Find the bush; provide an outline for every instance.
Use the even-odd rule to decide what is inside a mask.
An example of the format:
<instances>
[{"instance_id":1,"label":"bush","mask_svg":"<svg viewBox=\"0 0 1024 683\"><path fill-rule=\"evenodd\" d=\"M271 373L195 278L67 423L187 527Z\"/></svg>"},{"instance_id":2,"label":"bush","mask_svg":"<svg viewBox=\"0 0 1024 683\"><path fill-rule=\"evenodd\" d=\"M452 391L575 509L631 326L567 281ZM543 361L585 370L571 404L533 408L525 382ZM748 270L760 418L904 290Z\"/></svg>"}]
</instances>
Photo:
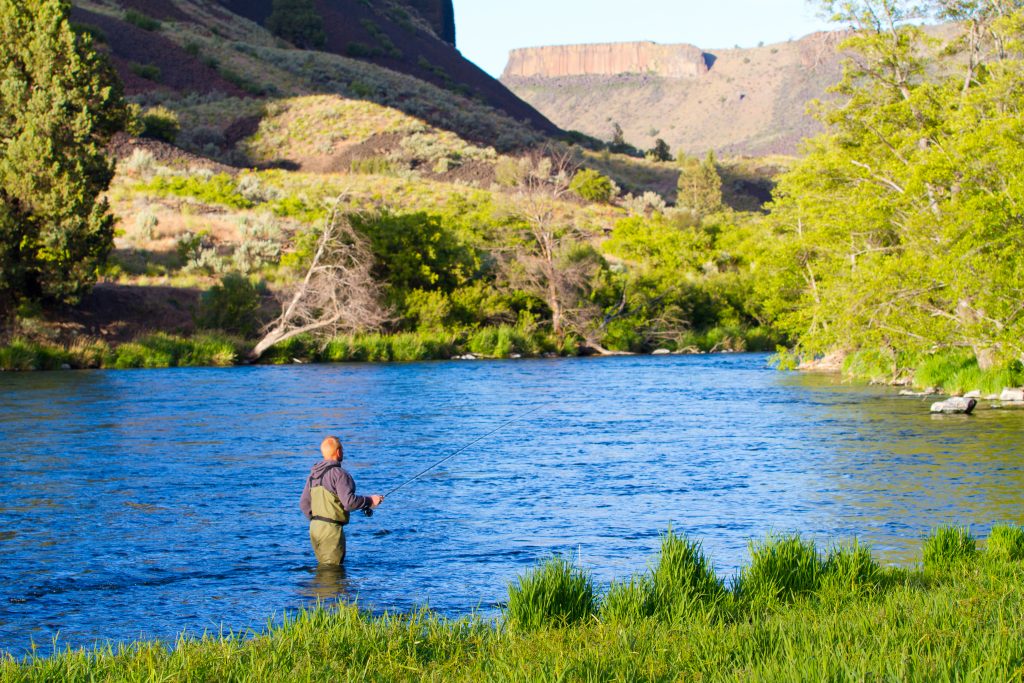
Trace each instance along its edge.
<instances>
[{"instance_id":1,"label":"bush","mask_svg":"<svg viewBox=\"0 0 1024 683\"><path fill-rule=\"evenodd\" d=\"M235 273L223 276L220 284L213 287L202 295L195 323L201 328L221 330L247 337L254 335L260 327L259 311L261 298L259 289L246 277Z\"/></svg>"},{"instance_id":2,"label":"bush","mask_svg":"<svg viewBox=\"0 0 1024 683\"><path fill-rule=\"evenodd\" d=\"M938 527L926 539L923 546L923 558L925 566L931 568L939 568L967 561L974 558L977 552L976 539L966 527Z\"/></svg>"},{"instance_id":3,"label":"bush","mask_svg":"<svg viewBox=\"0 0 1024 683\"><path fill-rule=\"evenodd\" d=\"M595 597L593 582L588 573L574 566L565 558L553 557L518 579L515 583L508 585L508 603L505 614L507 623L514 628L536 629L548 626L563 627L587 618L594 613Z\"/></svg>"},{"instance_id":4,"label":"bush","mask_svg":"<svg viewBox=\"0 0 1024 683\"><path fill-rule=\"evenodd\" d=\"M750 543L751 563L741 571L737 584L737 593L752 604L769 604L779 601L790 601L799 595L813 592L818 589L823 567L813 542L802 540L799 535L771 535L762 543Z\"/></svg>"},{"instance_id":5,"label":"bush","mask_svg":"<svg viewBox=\"0 0 1024 683\"><path fill-rule=\"evenodd\" d=\"M125 21L147 31L158 31L162 29L161 22L149 16L135 10L127 10L124 16Z\"/></svg>"},{"instance_id":6,"label":"bush","mask_svg":"<svg viewBox=\"0 0 1024 683\"><path fill-rule=\"evenodd\" d=\"M1024 529L1018 526L1006 525L993 525L986 546L986 553L994 558L1006 561L1017 561L1024 560Z\"/></svg>"},{"instance_id":7,"label":"bush","mask_svg":"<svg viewBox=\"0 0 1024 683\"><path fill-rule=\"evenodd\" d=\"M297 47L306 49L323 47L326 41L323 19L316 9L312 0L272 0L272 14L267 18L266 27L270 32L292 43Z\"/></svg>"},{"instance_id":8,"label":"bush","mask_svg":"<svg viewBox=\"0 0 1024 683\"><path fill-rule=\"evenodd\" d=\"M176 140L181 129L178 114L164 106L156 106L145 111L141 118L143 128L142 137L160 140L173 144Z\"/></svg>"},{"instance_id":9,"label":"bush","mask_svg":"<svg viewBox=\"0 0 1024 683\"><path fill-rule=\"evenodd\" d=\"M576 173L570 184L570 190L583 199L589 201L603 203L609 203L618 193L618 189L611 179L592 169L584 169Z\"/></svg>"},{"instance_id":10,"label":"bush","mask_svg":"<svg viewBox=\"0 0 1024 683\"><path fill-rule=\"evenodd\" d=\"M197 174L187 177L173 176L169 177L157 176L150 183L139 188L144 191L151 191L161 196L169 195L191 197L208 204L219 204L238 209L252 208L254 203L238 192L237 185L229 174Z\"/></svg>"},{"instance_id":11,"label":"bush","mask_svg":"<svg viewBox=\"0 0 1024 683\"><path fill-rule=\"evenodd\" d=\"M141 78L155 82L160 82L162 75L161 69L157 66L152 64L144 64L136 62L131 62L129 65L130 70L135 74Z\"/></svg>"}]
</instances>

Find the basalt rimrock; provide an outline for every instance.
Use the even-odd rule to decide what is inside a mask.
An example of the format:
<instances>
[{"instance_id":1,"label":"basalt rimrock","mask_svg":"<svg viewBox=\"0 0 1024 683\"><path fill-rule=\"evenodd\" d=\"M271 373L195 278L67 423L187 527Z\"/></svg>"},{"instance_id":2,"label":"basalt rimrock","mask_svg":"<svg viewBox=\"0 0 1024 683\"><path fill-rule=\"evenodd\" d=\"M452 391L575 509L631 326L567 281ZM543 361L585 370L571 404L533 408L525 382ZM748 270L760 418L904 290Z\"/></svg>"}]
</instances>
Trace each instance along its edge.
<instances>
[{"instance_id":1,"label":"basalt rimrock","mask_svg":"<svg viewBox=\"0 0 1024 683\"><path fill-rule=\"evenodd\" d=\"M632 73L657 75L668 78L697 78L706 74L709 69L708 61L710 57L697 47L690 45L662 45L652 42L632 42L583 45L570 45L520 49L512 51L502 78L557 78L588 75L607 76Z\"/></svg>"},{"instance_id":2,"label":"basalt rimrock","mask_svg":"<svg viewBox=\"0 0 1024 683\"><path fill-rule=\"evenodd\" d=\"M841 59L837 47L846 33L815 33L800 40L748 49L706 50L687 44L625 43L526 48L512 51L501 82L564 129L577 130L601 139L609 139L613 121L622 127L627 141L641 148L651 148L658 137L665 140L674 150L699 155L710 149L726 154L796 153L800 140L819 131L821 126L805 112L809 101L824 97L828 87L839 80Z\"/></svg>"},{"instance_id":3,"label":"basalt rimrock","mask_svg":"<svg viewBox=\"0 0 1024 683\"><path fill-rule=\"evenodd\" d=\"M665 140L673 150L701 156L710 149L725 155L797 154L801 140L822 131L822 125L807 112L809 102L831 98L829 88L840 80L844 55L839 47L850 35L849 31L817 32L796 40L750 48L706 49L684 44L666 45L647 42L540 47L512 50L501 82L563 129L579 131L608 141L615 123L622 127L626 141L644 150L653 147L658 138ZM956 31L952 24L924 27L927 33L947 41Z\"/></svg>"}]
</instances>

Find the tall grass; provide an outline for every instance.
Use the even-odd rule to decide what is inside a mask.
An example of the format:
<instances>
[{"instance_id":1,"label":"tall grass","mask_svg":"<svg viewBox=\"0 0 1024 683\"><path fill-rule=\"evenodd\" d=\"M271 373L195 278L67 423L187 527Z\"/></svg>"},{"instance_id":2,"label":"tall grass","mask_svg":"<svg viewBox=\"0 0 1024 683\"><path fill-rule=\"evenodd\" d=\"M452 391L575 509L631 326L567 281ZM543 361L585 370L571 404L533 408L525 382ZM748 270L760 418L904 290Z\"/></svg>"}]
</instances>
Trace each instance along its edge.
<instances>
[{"instance_id":1,"label":"tall grass","mask_svg":"<svg viewBox=\"0 0 1024 683\"><path fill-rule=\"evenodd\" d=\"M555 557L547 560L509 586L506 619L509 625L515 628L534 629L546 626L565 626L587 618L595 612L595 591L593 581L588 573L576 567L565 558Z\"/></svg>"},{"instance_id":2,"label":"tall grass","mask_svg":"<svg viewBox=\"0 0 1024 683\"><path fill-rule=\"evenodd\" d=\"M1024 529L1018 526L1010 525L994 525L987 540L986 553L991 557L999 560L1016 562L1024 559Z\"/></svg>"},{"instance_id":3,"label":"tall grass","mask_svg":"<svg viewBox=\"0 0 1024 683\"><path fill-rule=\"evenodd\" d=\"M662 539L659 560L651 574L651 588L654 613L670 621L678 621L696 610L711 614L723 600L726 592L723 584L717 577L710 561L704 553L700 543L675 534L670 530Z\"/></svg>"},{"instance_id":4,"label":"tall grass","mask_svg":"<svg viewBox=\"0 0 1024 683\"><path fill-rule=\"evenodd\" d=\"M176 367L181 366L227 366L235 363L244 344L239 340L212 333L206 333L187 338L159 333L141 337L133 341L113 347L102 341L79 341L69 346L35 341L15 340L6 347L0 347L0 370L56 370L66 366L72 368L108 368L115 369Z\"/></svg>"},{"instance_id":5,"label":"tall grass","mask_svg":"<svg viewBox=\"0 0 1024 683\"><path fill-rule=\"evenodd\" d=\"M977 553L977 540L965 526L937 527L925 540L923 547L923 558L925 566L931 568L943 567L948 565L967 561L974 558Z\"/></svg>"},{"instance_id":6,"label":"tall grass","mask_svg":"<svg viewBox=\"0 0 1024 683\"><path fill-rule=\"evenodd\" d=\"M814 592L818 587L824 568L813 541L807 541L795 534L771 535L763 542L750 542L751 563L740 572L735 586L738 597L751 604L766 605L780 601L788 602L800 595Z\"/></svg>"},{"instance_id":7,"label":"tall grass","mask_svg":"<svg viewBox=\"0 0 1024 683\"><path fill-rule=\"evenodd\" d=\"M1024 649L1024 567L1003 550L1021 546L1021 530L1016 527L993 527L986 551L991 560L971 565L956 562L924 571L879 568L862 545L834 546L821 564L821 588L769 611L741 601L714 621L699 612L682 612L676 621L650 617L652 613L634 609L653 594L650 574L614 585L600 603L601 620L588 618L594 607L593 587L585 572L558 558L533 569L511 589L506 618L511 629L473 616L452 621L423 610L404 615L373 616L349 605L300 611L264 633L181 638L175 643L151 642L51 653L42 650L24 661L0 657L0 681L116 681L445 680L610 680L931 681L1020 681ZM799 570L809 561L814 547L795 536L773 536L756 546L764 557L767 546L777 547L773 566ZM671 535L657 566L700 565L699 546ZM838 593L826 589L830 576L863 583L877 579L875 591ZM809 586L806 575L794 584ZM692 585L684 578L675 585Z\"/></svg>"}]
</instances>

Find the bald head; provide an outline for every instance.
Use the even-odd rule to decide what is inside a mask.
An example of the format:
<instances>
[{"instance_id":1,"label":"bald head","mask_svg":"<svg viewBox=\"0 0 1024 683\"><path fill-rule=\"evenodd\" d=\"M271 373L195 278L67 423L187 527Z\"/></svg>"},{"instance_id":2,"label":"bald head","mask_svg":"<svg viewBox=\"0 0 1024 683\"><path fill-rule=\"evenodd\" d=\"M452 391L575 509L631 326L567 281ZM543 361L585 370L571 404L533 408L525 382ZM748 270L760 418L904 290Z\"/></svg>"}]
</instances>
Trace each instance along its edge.
<instances>
[{"instance_id":1,"label":"bald head","mask_svg":"<svg viewBox=\"0 0 1024 683\"><path fill-rule=\"evenodd\" d=\"M341 461L343 457L343 449L339 439L334 436L329 436L324 439L320 445L320 449L324 459Z\"/></svg>"}]
</instances>

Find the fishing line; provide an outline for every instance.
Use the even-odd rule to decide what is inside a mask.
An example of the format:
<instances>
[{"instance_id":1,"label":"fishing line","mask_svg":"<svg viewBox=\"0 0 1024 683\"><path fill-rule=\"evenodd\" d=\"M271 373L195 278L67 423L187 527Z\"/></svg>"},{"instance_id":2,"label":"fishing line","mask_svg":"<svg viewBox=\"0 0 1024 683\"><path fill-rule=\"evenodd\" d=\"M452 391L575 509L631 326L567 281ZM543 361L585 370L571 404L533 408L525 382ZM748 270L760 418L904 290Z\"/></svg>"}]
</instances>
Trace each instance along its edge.
<instances>
[{"instance_id":1,"label":"fishing line","mask_svg":"<svg viewBox=\"0 0 1024 683\"><path fill-rule=\"evenodd\" d=\"M385 499L401 489L417 480L430 471L467 450L474 445L497 433L508 426L524 419L550 405L550 403L544 403L503 423L497 427L466 444L431 465L407 480L403 482L386 493L382 498ZM366 510L367 516L372 516L372 510Z\"/></svg>"}]
</instances>

